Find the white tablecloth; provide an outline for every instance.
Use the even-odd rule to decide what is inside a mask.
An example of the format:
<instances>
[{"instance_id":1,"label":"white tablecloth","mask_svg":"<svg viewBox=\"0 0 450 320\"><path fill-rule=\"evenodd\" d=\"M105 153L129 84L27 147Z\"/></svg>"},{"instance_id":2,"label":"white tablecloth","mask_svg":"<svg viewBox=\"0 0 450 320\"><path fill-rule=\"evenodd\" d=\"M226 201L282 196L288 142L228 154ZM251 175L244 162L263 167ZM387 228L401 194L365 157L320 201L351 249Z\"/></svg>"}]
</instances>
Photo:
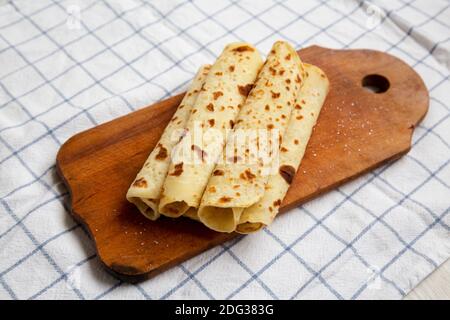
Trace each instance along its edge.
<instances>
[{"instance_id":1,"label":"white tablecloth","mask_svg":"<svg viewBox=\"0 0 450 320\"><path fill-rule=\"evenodd\" d=\"M206 1L56 1L0 1L0 299L87 299L232 298L329 299L401 298L450 256L450 104L449 76L450 56L450 3L446 1L312 1ZM412 151L396 162L378 169L280 217L266 230L214 248L152 279L136 285L124 283L106 273L99 263L92 243L83 229L70 217L68 193L55 171L55 155L62 143L74 134L184 90L200 65L212 61L227 43L237 40L253 42L264 54L277 39L286 39L298 48L314 44L336 48L371 48L388 52L406 61L422 76L430 92L430 110L421 125L415 130Z\"/></svg>"}]
</instances>

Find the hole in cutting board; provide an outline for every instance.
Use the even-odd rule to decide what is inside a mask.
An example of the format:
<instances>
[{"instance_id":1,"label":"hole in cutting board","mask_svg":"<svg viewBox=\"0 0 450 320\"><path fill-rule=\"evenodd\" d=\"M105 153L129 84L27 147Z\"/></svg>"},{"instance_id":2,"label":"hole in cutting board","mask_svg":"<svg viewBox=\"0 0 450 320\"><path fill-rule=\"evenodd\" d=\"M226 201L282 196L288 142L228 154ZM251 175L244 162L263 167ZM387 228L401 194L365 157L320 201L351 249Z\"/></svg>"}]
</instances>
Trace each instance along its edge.
<instances>
[{"instance_id":1,"label":"hole in cutting board","mask_svg":"<svg viewBox=\"0 0 450 320\"><path fill-rule=\"evenodd\" d=\"M389 81L386 77L376 74L369 74L371 75L366 75L362 80L362 86L367 90L374 93L383 93L387 91L389 89L390 85Z\"/></svg>"}]
</instances>

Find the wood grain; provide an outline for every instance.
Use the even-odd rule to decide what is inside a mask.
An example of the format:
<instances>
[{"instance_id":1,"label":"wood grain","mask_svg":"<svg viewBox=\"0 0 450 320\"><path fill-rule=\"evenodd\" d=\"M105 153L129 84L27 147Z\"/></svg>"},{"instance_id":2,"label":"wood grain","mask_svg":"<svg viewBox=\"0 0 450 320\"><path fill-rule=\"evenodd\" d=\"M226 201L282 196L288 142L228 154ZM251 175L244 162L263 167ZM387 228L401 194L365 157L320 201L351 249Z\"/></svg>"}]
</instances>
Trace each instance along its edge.
<instances>
[{"instance_id":1,"label":"wood grain","mask_svg":"<svg viewBox=\"0 0 450 320\"><path fill-rule=\"evenodd\" d=\"M184 218L176 219L162 218L155 222L147 220L125 198L126 191L171 117L183 95L179 95L171 98L73 136L61 148L57 156L57 168L71 193L72 213L86 227L95 243L100 259L108 269L125 280L134 281L150 277L214 246L237 236L236 234L222 234L210 230L199 223ZM331 85L330 91L307 149L304 159L281 207L281 212L285 212L294 207L406 153L410 148L413 129L426 114L428 107L428 93L420 77L407 65L393 56L372 50L333 50L314 46L298 51L303 61L314 64L322 68L329 77ZM384 93L373 93L362 87L362 78L371 74L381 75L389 80L390 88Z\"/></svg>"}]
</instances>

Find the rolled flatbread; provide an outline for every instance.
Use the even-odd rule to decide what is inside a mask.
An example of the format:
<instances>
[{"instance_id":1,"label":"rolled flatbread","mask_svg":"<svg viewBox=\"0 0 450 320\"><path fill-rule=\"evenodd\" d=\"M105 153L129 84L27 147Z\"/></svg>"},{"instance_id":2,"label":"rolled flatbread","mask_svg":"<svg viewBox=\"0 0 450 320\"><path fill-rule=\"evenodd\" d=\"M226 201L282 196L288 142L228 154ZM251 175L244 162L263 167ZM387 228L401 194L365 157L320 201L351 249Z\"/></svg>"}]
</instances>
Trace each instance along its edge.
<instances>
[{"instance_id":1,"label":"rolled flatbread","mask_svg":"<svg viewBox=\"0 0 450 320\"><path fill-rule=\"evenodd\" d=\"M199 69L183 99L169 122L156 146L150 154L128 190L126 197L128 201L136 205L140 212L148 218L155 221L160 215L157 208L161 192L169 167L172 149L178 142L187 122L194 104L209 72L211 65L204 65Z\"/></svg>"},{"instance_id":2,"label":"rolled flatbread","mask_svg":"<svg viewBox=\"0 0 450 320\"><path fill-rule=\"evenodd\" d=\"M287 130L283 138L281 146L279 169L278 172L270 177L266 186L266 191L263 197L260 201L243 211L238 225L236 231L245 234L257 231L271 223L275 217L293 179L305 152L306 147L329 89L329 82L325 74L320 68L308 64L304 64L306 75L295 107L292 113Z\"/></svg>"},{"instance_id":3,"label":"rolled flatbread","mask_svg":"<svg viewBox=\"0 0 450 320\"><path fill-rule=\"evenodd\" d=\"M296 51L286 42L278 41L273 46L259 74L255 84L239 114L232 136L228 139L221 163L216 166L204 192L198 212L198 216L201 222L211 229L221 232L231 232L235 230L243 210L258 202L264 195L264 188L270 173L272 163L278 156L280 142L287 126L299 92L304 74L302 63Z\"/></svg>"},{"instance_id":4,"label":"rolled flatbread","mask_svg":"<svg viewBox=\"0 0 450 320\"><path fill-rule=\"evenodd\" d=\"M176 155L172 160L164 185L159 205L159 211L164 215L171 217L179 217L191 208L197 208L204 190L216 163L222 152L226 139L227 130L233 127L237 116L254 82L262 64L262 60L257 50L252 45L245 43L232 43L226 47L213 65L199 94L186 127L186 133L174 150Z\"/></svg>"},{"instance_id":5,"label":"rolled flatbread","mask_svg":"<svg viewBox=\"0 0 450 320\"><path fill-rule=\"evenodd\" d=\"M198 210L194 208L190 208L190 209L186 211L183 215L185 217L189 218L193 220L199 221L198 214Z\"/></svg>"}]
</instances>

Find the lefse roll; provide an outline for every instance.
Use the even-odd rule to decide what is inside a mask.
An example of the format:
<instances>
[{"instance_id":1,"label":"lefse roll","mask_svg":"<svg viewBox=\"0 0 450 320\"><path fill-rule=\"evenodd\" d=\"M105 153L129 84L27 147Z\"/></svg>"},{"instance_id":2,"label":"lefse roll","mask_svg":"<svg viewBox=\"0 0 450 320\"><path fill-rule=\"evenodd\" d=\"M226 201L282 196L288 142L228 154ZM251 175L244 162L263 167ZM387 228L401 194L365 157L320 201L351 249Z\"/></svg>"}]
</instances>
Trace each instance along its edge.
<instances>
[{"instance_id":1,"label":"lefse roll","mask_svg":"<svg viewBox=\"0 0 450 320\"><path fill-rule=\"evenodd\" d=\"M188 121L185 134L175 148L174 157L171 162L168 174L164 182L163 189L159 205L159 211L164 215L171 217L179 217L190 209L195 210L199 205L201 197L216 163L222 152L226 139L227 130L233 127L237 116L257 76L262 64L262 60L257 50L252 45L245 43L232 43L226 47L213 65L198 96ZM201 132L197 136L194 132Z\"/></svg>"},{"instance_id":2,"label":"lefse roll","mask_svg":"<svg viewBox=\"0 0 450 320\"><path fill-rule=\"evenodd\" d=\"M257 231L271 223L275 217L294 177L303 157L310 137L328 92L329 88L329 81L325 74L320 68L308 64L304 64L306 75L300 93L297 98L297 102L292 113L287 130L283 138L279 161L279 167L276 173L269 178L263 198L242 212L236 231L245 234Z\"/></svg>"},{"instance_id":3,"label":"lefse roll","mask_svg":"<svg viewBox=\"0 0 450 320\"><path fill-rule=\"evenodd\" d=\"M187 122L194 104L209 72L211 65L204 65L199 69L183 99L172 117L155 147L150 154L128 190L126 197L128 201L136 205L140 212L150 219L155 220L159 217L158 206L160 196L164 181L168 172L171 159L171 153L173 148L179 140L184 131Z\"/></svg>"},{"instance_id":4,"label":"lefse roll","mask_svg":"<svg viewBox=\"0 0 450 320\"><path fill-rule=\"evenodd\" d=\"M204 192L198 212L198 216L201 222L211 229L222 232L231 232L235 230L243 211L257 202L263 197L273 161L277 160L279 147L297 98L304 74L303 65L296 51L286 42L278 41L273 46L251 92L241 110L232 134L222 155L223 159L215 168Z\"/></svg>"}]
</instances>

